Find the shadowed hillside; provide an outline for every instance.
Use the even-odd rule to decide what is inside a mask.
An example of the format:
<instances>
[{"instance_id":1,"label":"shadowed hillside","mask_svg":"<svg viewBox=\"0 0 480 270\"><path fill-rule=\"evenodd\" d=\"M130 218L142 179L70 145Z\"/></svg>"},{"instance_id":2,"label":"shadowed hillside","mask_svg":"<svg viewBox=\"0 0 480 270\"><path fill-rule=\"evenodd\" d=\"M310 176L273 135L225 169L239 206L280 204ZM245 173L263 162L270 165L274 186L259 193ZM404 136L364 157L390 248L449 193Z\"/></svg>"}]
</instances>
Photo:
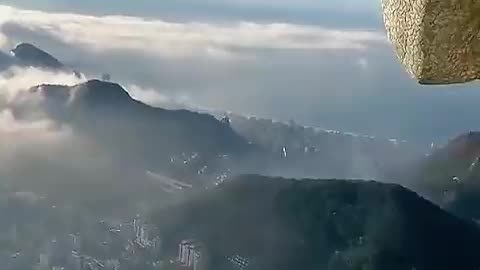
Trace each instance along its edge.
<instances>
[{"instance_id":1,"label":"shadowed hillside","mask_svg":"<svg viewBox=\"0 0 480 270\"><path fill-rule=\"evenodd\" d=\"M480 243L480 232L476 226L453 216L401 186L373 182L331 180L293 180L246 175L201 194L182 205L159 213L156 220L172 245L179 240L193 238L203 242L216 257L237 254L257 262L257 269L423 269L477 269L480 265L478 250Z\"/></svg>"}]
</instances>

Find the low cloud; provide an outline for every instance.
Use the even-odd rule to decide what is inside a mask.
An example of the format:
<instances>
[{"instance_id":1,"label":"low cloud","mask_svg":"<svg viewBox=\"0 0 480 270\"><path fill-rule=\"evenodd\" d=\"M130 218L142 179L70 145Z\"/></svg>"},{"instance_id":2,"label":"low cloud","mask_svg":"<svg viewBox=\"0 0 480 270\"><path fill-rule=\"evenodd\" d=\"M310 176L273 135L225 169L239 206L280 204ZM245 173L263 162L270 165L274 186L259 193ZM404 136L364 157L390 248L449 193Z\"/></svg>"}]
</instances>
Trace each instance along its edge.
<instances>
[{"instance_id":1,"label":"low cloud","mask_svg":"<svg viewBox=\"0 0 480 270\"><path fill-rule=\"evenodd\" d=\"M73 180L81 180L83 174L96 173L98 177L105 168L111 168L111 160L97 149L93 140L77 135L68 124L61 124L50 118L42 105L42 97L27 91L33 86L40 84L56 84L73 85L83 81L68 73L55 72L32 68L21 68L15 67L0 73L0 140L4 143L0 144L0 168L1 186L7 181L20 189L23 181L32 181L40 184L53 179L62 179L68 176Z\"/></svg>"},{"instance_id":2,"label":"low cloud","mask_svg":"<svg viewBox=\"0 0 480 270\"><path fill-rule=\"evenodd\" d=\"M9 144L23 144L27 141L36 141L43 142L44 137L48 141L55 137L55 134L59 134L66 130L55 125L54 121L49 118L40 105L42 101L42 97L29 92L29 88L42 84L51 84L74 85L82 81L72 74L58 72L47 71L35 68L24 68L14 67L6 71L0 73L0 135L3 139L10 137ZM20 117L14 112L20 109L24 109L29 111Z\"/></svg>"},{"instance_id":3,"label":"low cloud","mask_svg":"<svg viewBox=\"0 0 480 270\"><path fill-rule=\"evenodd\" d=\"M169 109L188 109L200 111L212 111L212 108L203 107L199 104L192 100L188 94L177 93L165 94L168 91L160 91L155 89L149 88L143 88L139 86L135 85L129 85L125 88L132 98L154 107L159 107Z\"/></svg>"},{"instance_id":4,"label":"low cloud","mask_svg":"<svg viewBox=\"0 0 480 270\"><path fill-rule=\"evenodd\" d=\"M0 76L0 87L1 91L0 95L0 99L10 102L23 92L34 86L45 84L67 85L71 86L80 83L84 81L84 79L80 79L72 73L55 72L31 67L24 68L18 67L13 67L8 70L1 73Z\"/></svg>"}]
</instances>

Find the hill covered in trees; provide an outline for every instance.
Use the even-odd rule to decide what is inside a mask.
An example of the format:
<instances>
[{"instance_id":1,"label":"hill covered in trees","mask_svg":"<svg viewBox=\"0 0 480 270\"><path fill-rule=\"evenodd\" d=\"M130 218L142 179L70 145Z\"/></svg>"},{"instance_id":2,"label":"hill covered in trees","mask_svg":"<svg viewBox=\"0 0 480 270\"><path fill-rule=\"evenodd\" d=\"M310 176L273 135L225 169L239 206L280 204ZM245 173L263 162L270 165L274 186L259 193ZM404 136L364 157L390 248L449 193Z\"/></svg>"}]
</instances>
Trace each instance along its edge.
<instances>
[{"instance_id":1,"label":"hill covered in trees","mask_svg":"<svg viewBox=\"0 0 480 270\"><path fill-rule=\"evenodd\" d=\"M237 254L256 263L252 269L376 269L380 270L389 269L478 269L480 262L478 254L480 242L480 231L476 225L453 216L411 191L400 186L375 182L332 180L295 180L246 175L220 185L216 188L199 194L194 198L174 207L162 210L156 217L160 230L166 237L166 243L174 243L180 240L193 238L204 243L213 258Z\"/></svg>"}]
</instances>

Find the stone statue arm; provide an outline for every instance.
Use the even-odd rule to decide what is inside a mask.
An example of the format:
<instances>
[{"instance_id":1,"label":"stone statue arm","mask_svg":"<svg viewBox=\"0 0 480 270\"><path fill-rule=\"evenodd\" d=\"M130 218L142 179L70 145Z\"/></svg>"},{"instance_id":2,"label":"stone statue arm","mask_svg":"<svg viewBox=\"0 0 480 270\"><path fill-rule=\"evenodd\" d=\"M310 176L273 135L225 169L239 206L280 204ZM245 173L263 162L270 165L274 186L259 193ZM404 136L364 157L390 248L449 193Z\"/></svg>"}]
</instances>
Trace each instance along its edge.
<instances>
[{"instance_id":1,"label":"stone statue arm","mask_svg":"<svg viewBox=\"0 0 480 270\"><path fill-rule=\"evenodd\" d=\"M410 75L421 84L448 84L469 82L480 78L480 41L479 37L480 25L480 0L382 0L383 15L388 37L392 44L400 61Z\"/></svg>"}]
</instances>

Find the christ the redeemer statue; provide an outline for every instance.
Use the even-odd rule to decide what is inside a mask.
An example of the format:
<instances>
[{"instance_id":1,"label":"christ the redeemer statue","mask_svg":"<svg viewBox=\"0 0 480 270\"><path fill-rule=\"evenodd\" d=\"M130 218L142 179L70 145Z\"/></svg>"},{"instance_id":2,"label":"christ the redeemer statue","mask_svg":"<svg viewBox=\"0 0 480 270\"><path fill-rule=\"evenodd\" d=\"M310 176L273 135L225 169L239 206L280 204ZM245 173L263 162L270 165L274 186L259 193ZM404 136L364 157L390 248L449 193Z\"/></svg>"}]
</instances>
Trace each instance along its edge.
<instances>
[{"instance_id":1,"label":"christ the redeemer statue","mask_svg":"<svg viewBox=\"0 0 480 270\"><path fill-rule=\"evenodd\" d=\"M479 36L480 26L480 0L382 0L384 19L388 37L393 44L398 57L408 72L421 84L442 84L463 83L480 79L480 40Z\"/></svg>"}]
</instances>

